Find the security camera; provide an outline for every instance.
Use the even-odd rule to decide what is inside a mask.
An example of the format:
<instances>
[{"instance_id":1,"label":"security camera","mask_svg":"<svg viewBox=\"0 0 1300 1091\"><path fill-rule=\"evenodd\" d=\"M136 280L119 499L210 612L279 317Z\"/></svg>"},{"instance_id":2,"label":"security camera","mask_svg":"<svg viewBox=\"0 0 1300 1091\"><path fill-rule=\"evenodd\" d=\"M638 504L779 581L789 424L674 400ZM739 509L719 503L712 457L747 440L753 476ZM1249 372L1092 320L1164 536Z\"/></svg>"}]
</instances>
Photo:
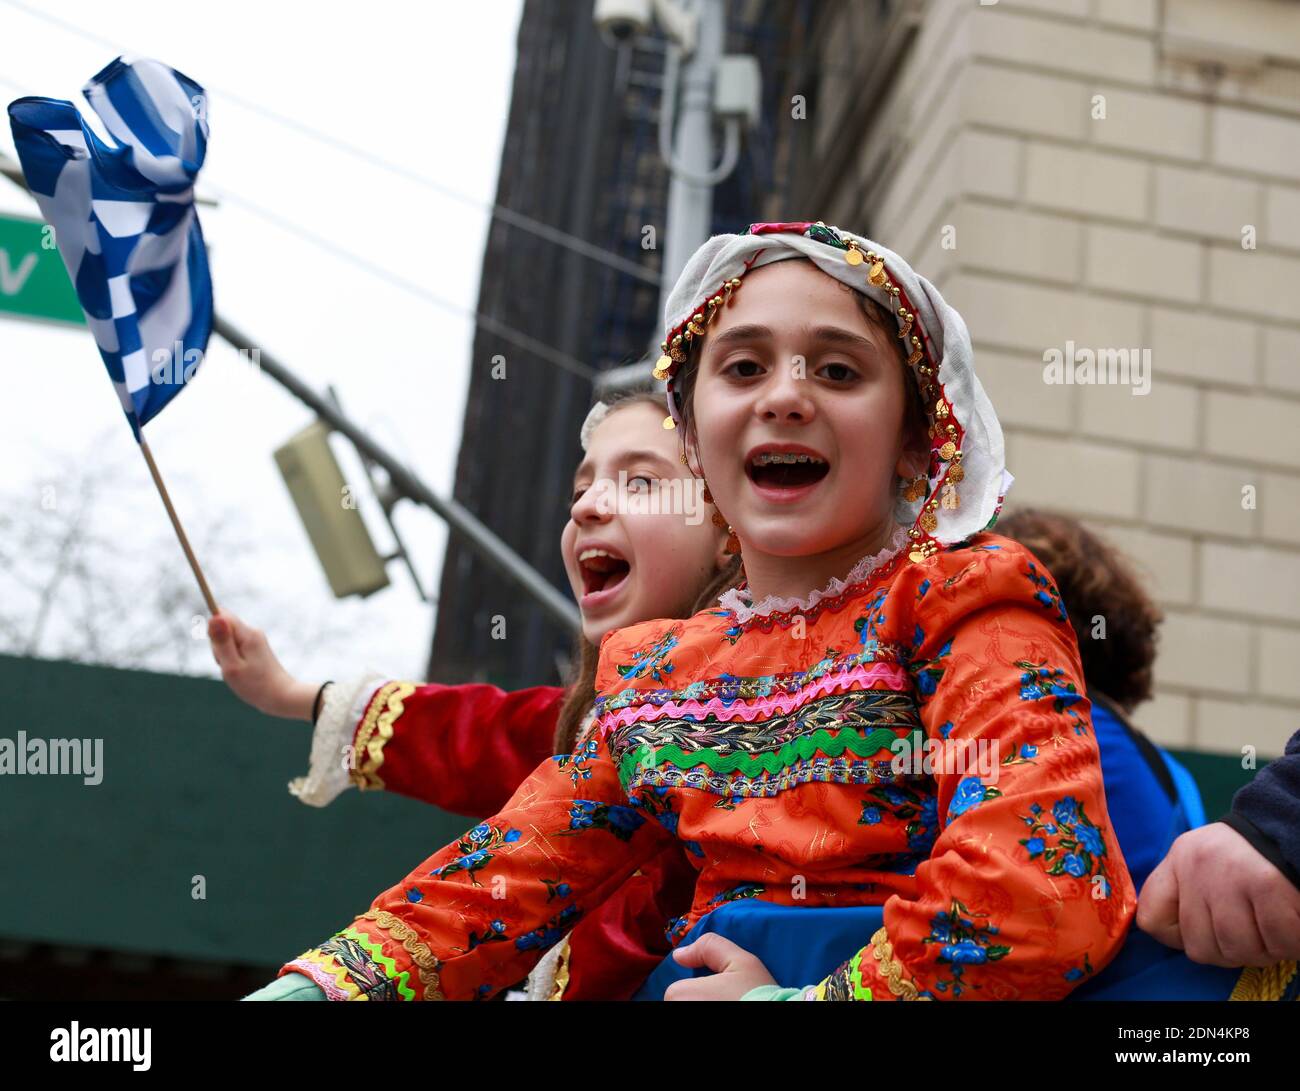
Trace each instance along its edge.
<instances>
[{"instance_id":1,"label":"security camera","mask_svg":"<svg viewBox=\"0 0 1300 1091\"><path fill-rule=\"evenodd\" d=\"M621 46L629 43L636 37L649 31L652 24L652 0L595 0L593 15L594 23L607 43L613 46Z\"/></svg>"}]
</instances>

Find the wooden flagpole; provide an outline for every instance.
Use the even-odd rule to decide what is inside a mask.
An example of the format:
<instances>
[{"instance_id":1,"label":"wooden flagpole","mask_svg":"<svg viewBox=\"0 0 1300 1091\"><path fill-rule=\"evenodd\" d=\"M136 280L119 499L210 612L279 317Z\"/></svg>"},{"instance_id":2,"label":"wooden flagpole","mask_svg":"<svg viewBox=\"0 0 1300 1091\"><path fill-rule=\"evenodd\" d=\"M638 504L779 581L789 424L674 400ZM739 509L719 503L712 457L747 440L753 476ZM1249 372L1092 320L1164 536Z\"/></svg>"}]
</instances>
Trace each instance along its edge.
<instances>
[{"instance_id":1,"label":"wooden flagpole","mask_svg":"<svg viewBox=\"0 0 1300 1091\"><path fill-rule=\"evenodd\" d=\"M186 557L197 581L209 611L214 615L218 612L218 607L172 503L159 471L146 440L141 436L139 445Z\"/></svg>"}]
</instances>

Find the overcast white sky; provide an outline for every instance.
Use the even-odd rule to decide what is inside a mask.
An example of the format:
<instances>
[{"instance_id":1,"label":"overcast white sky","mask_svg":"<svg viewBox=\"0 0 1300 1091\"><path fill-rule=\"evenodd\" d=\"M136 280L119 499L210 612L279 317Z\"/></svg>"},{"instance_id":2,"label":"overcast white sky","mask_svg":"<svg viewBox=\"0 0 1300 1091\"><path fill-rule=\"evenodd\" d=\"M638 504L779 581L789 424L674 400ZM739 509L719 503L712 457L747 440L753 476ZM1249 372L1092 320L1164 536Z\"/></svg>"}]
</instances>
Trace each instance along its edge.
<instances>
[{"instance_id":1,"label":"overcast white sky","mask_svg":"<svg viewBox=\"0 0 1300 1091\"><path fill-rule=\"evenodd\" d=\"M173 66L208 88L211 137L198 191L233 198L200 212L210 250L218 309L320 390L334 382L348 411L443 494L450 492L469 371L473 325L261 220L232 197L250 201L424 287L461 309L475 306L487 214L341 153L230 101L223 91L339 137L486 205L494 194L513 71L520 0L470 4L354 3L279 4L233 0L217 5L151 0L112 3L61 0L39 7L86 33ZM335 603L272 460L272 451L312 417L273 382L240 369L231 351L216 341L196 381L146 431L191 536L203 538L205 513L238 508L241 535L256 540L256 569L237 582L267 591L222 595L219 558L207 558L217 600L268 632L291 669L306 677L328 677L368 665L395 675L418 676L423 671L433 620L399 565L389 566L393 585L363 602ZM151 542L170 532L89 333L0 318L0 489L39 501L39 488L66 461L109 459L124 466L109 498ZM31 94L66 98L87 109L79 89L116 51L45 20L9 0L0 0L0 100ZM446 529L432 513L404 504L398 520L426 584L435 592ZM282 631L320 617L348 634L310 651L310 634ZM0 178L0 211L36 215L25 195ZM382 551L388 544L387 530L371 510L368 524ZM14 157L6 118L0 149ZM276 602L291 604L277 627ZM358 486L353 462L344 461L345 474Z\"/></svg>"}]
</instances>

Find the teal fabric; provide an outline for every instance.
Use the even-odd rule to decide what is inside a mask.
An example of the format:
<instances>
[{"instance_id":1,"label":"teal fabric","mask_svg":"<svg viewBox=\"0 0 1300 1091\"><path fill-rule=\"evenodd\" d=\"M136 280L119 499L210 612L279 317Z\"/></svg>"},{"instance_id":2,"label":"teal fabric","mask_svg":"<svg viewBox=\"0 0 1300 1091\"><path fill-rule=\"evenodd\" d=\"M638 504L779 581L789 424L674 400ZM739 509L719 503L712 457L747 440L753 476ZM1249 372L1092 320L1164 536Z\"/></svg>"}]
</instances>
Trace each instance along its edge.
<instances>
[{"instance_id":1,"label":"teal fabric","mask_svg":"<svg viewBox=\"0 0 1300 1091\"><path fill-rule=\"evenodd\" d=\"M741 997L741 1001L784 1001L800 999L805 989L800 988L783 988L778 985L765 985L754 988Z\"/></svg>"},{"instance_id":2,"label":"teal fabric","mask_svg":"<svg viewBox=\"0 0 1300 1091\"><path fill-rule=\"evenodd\" d=\"M293 1001L326 1000L325 992L313 981L303 974L290 972L243 998L247 1001L272 1001L289 1000Z\"/></svg>"}]
</instances>

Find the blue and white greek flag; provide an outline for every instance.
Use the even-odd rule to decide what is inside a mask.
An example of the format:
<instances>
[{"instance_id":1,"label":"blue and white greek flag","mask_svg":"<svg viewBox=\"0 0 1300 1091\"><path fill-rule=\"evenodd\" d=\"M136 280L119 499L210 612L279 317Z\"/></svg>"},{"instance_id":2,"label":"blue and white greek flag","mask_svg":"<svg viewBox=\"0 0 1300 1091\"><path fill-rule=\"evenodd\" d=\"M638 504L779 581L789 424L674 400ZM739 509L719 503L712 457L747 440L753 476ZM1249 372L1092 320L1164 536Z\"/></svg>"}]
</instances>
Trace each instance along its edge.
<instances>
[{"instance_id":1,"label":"blue and white greek flag","mask_svg":"<svg viewBox=\"0 0 1300 1091\"><path fill-rule=\"evenodd\" d=\"M82 92L116 144L108 144L89 128L71 102L37 97L20 98L9 105L11 128L25 177L55 238L104 361L138 442L141 427L159 413L193 375L207 346L213 315L211 277L194 199L194 185L205 156L208 132L207 98L201 85L157 61L116 59L91 79Z\"/></svg>"}]
</instances>

